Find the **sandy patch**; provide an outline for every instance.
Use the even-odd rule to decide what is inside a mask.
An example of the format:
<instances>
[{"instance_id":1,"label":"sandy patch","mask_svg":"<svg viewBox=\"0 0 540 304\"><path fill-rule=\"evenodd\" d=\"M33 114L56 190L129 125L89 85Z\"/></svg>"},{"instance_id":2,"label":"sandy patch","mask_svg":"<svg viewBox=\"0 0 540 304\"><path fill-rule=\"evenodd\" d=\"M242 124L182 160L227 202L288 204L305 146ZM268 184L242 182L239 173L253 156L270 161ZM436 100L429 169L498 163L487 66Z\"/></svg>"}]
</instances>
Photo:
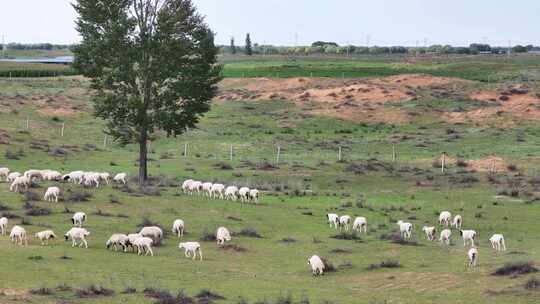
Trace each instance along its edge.
<instances>
[{"instance_id":1,"label":"sandy patch","mask_svg":"<svg viewBox=\"0 0 540 304\"><path fill-rule=\"evenodd\" d=\"M502 158L494 156L490 156L483 159L475 160L471 160L467 161L468 167L469 168L479 172L489 172L493 171L498 172L503 172L508 170L508 166L506 162Z\"/></svg>"}]
</instances>

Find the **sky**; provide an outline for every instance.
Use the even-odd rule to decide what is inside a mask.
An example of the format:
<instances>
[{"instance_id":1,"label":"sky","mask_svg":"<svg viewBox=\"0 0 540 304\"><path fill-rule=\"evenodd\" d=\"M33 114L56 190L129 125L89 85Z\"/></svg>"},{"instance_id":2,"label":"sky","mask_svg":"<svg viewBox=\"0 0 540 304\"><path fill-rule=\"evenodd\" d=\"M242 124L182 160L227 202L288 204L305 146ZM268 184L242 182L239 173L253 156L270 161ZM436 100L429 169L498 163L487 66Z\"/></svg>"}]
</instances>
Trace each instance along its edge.
<instances>
[{"instance_id":1,"label":"sky","mask_svg":"<svg viewBox=\"0 0 540 304\"><path fill-rule=\"evenodd\" d=\"M520 44L531 44L540 45L540 19L538 15L540 8L540 0L332 0L193 0L200 14L206 16L206 21L217 34L216 39L219 44L228 44L231 37L235 37L237 45L242 45L247 32L251 33L253 42L280 45L308 45L317 40L332 41L342 44L367 45L392 45L419 46L436 44L466 45L476 42L502 46ZM0 0L0 40L3 34L6 42L38 43L42 42L61 43L74 43L80 40L74 26L76 14L70 4L73 0Z\"/></svg>"}]
</instances>

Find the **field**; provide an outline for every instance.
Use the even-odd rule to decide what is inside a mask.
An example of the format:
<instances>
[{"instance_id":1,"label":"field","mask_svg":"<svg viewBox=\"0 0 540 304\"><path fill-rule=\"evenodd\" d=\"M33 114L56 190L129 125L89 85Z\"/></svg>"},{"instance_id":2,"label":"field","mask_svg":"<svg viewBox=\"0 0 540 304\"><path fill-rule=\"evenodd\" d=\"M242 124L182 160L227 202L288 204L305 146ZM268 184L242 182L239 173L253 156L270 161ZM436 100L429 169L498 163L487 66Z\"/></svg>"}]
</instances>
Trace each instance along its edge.
<instances>
[{"instance_id":1,"label":"field","mask_svg":"<svg viewBox=\"0 0 540 304\"><path fill-rule=\"evenodd\" d=\"M30 234L52 228L60 237L71 227L70 218L75 210L88 213L89 249L72 248L62 237L43 247L32 236L29 247L14 246L7 236L0 236L0 259L3 265L0 286L0 303L157 303L148 291L152 288L194 297L205 289L224 297L219 303L537 303L540 292L534 283L535 274L496 276L491 274L506 263L531 262L537 269L540 262L540 238L537 227L540 216L539 134L540 88L536 77L540 61L532 56L510 59L440 59L440 64L430 61L406 62L398 58L354 60L330 59L237 58L223 58L225 77L211 111L202 120L198 128L174 139L159 136L151 142L150 186L138 190L133 179L127 187L113 185L92 189L61 182L63 201L55 204L40 201L50 182L40 182L25 194L9 193L7 183L0 184L0 213L11 216L9 227L21 223ZM137 146L122 147L104 138L103 123L93 118L87 80L74 76L49 78L0 79L0 165L21 172L31 168L124 172L136 177ZM441 210L463 215L465 227L479 232L479 267L467 269L466 251L455 229L450 247L426 240L420 229L425 225L434 225ZM186 177L261 188L261 203L245 205L183 194L178 187ZM104 243L112 233L130 233L151 222L161 225L169 233L153 258L107 250ZM187 222L185 240L199 240L222 225L237 233L226 249L220 248L212 241L201 241L204 261L186 260L169 228L177 217ZM349 241L327 225L325 215L330 212L368 217L368 234L353 235ZM315 253L330 260L337 271L313 278L306 259ZM405 243L394 240L399 218L415 224L413 240ZM508 250L499 254L492 250L487 239L494 233L504 233ZM86 295L93 283L115 291L112 295ZM202 297L161 303L209 303L208 298ZM386 261L399 262L396 268L376 267ZM441 170L441 154L446 153L444 174ZM242 230L255 231L262 237L257 237Z\"/></svg>"}]
</instances>

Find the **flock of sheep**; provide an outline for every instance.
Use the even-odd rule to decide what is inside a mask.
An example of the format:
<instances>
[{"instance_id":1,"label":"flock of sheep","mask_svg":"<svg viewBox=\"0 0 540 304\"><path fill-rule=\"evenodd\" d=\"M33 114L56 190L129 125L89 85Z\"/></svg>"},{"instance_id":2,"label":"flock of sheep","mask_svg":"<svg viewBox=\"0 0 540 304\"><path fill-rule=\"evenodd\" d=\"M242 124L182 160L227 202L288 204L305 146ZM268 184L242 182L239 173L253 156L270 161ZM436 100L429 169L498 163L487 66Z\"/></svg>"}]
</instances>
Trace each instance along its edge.
<instances>
[{"instance_id":1,"label":"flock of sheep","mask_svg":"<svg viewBox=\"0 0 540 304\"><path fill-rule=\"evenodd\" d=\"M259 191L256 189L251 189L247 187L227 186L223 185L225 184L197 181L189 178L182 183L182 189L184 193L192 195L194 194L201 195L211 198L236 201L240 199L242 203L251 202L258 203L259 197Z\"/></svg>"}]
</instances>

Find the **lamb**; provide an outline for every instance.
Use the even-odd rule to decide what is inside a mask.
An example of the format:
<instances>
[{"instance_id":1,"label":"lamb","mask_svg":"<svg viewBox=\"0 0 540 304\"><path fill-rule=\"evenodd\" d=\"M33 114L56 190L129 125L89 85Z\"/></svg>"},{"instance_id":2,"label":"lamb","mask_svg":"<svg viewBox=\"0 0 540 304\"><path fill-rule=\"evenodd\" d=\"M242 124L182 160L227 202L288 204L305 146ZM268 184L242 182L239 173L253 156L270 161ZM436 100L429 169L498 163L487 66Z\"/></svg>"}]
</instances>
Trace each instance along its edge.
<instances>
[{"instance_id":1,"label":"lamb","mask_svg":"<svg viewBox=\"0 0 540 304\"><path fill-rule=\"evenodd\" d=\"M327 223L330 225L331 229L333 225L336 229L338 229L339 223L339 216L336 214L330 213L332 214L327 214Z\"/></svg>"},{"instance_id":2,"label":"lamb","mask_svg":"<svg viewBox=\"0 0 540 304\"><path fill-rule=\"evenodd\" d=\"M0 218L0 231L1 235L6 235L7 233L8 218L4 217Z\"/></svg>"},{"instance_id":3,"label":"lamb","mask_svg":"<svg viewBox=\"0 0 540 304\"><path fill-rule=\"evenodd\" d=\"M355 231L362 232L367 233L367 221L365 217L356 217L353 223L352 230Z\"/></svg>"},{"instance_id":4,"label":"lamb","mask_svg":"<svg viewBox=\"0 0 540 304\"><path fill-rule=\"evenodd\" d=\"M214 184L210 182L206 182L202 184L202 190L205 196L210 197L211 195L211 190L213 185Z\"/></svg>"},{"instance_id":5,"label":"lamb","mask_svg":"<svg viewBox=\"0 0 540 304\"><path fill-rule=\"evenodd\" d=\"M190 257L194 260L196 259L197 253L198 251L200 258L201 262L203 260L201 247L199 243L197 242L183 242L179 243L179 249L185 248L185 257L190 258ZM193 256L190 255L194 254L193 255Z\"/></svg>"},{"instance_id":6,"label":"lamb","mask_svg":"<svg viewBox=\"0 0 540 304\"><path fill-rule=\"evenodd\" d=\"M441 231L439 241L446 244L446 245L450 245L450 240L452 233L450 229L445 229Z\"/></svg>"},{"instance_id":7,"label":"lamb","mask_svg":"<svg viewBox=\"0 0 540 304\"><path fill-rule=\"evenodd\" d=\"M196 191L197 195L199 195L202 189L202 182L198 181L194 181L189 184L189 194L192 195L193 195Z\"/></svg>"},{"instance_id":8,"label":"lamb","mask_svg":"<svg viewBox=\"0 0 540 304\"><path fill-rule=\"evenodd\" d=\"M312 269L313 275L315 276L319 275L323 275L325 267L325 266L322 260L319 256L315 255L312 256L312 257L308 259L308 265L310 265Z\"/></svg>"},{"instance_id":9,"label":"lamb","mask_svg":"<svg viewBox=\"0 0 540 304\"><path fill-rule=\"evenodd\" d=\"M73 216L71 220L73 225L77 225L78 227L82 227L84 221L85 222L87 218L87 217L85 213L83 212L76 212Z\"/></svg>"},{"instance_id":10,"label":"lamb","mask_svg":"<svg viewBox=\"0 0 540 304\"><path fill-rule=\"evenodd\" d=\"M434 227L423 226L422 231L424 231L426 235L426 238L430 241L434 241L435 239L436 228Z\"/></svg>"},{"instance_id":11,"label":"lamb","mask_svg":"<svg viewBox=\"0 0 540 304\"><path fill-rule=\"evenodd\" d=\"M349 227L351 223L351 217L347 215L344 215L339 218L339 226L340 232L343 227L345 231L349 231Z\"/></svg>"},{"instance_id":12,"label":"lamb","mask_svg":"<svg viewBox=\"0 0 540 304\"><path fill-rule=\"evenodd\" d=\"M69 181L75 183L81 183L82 179L83 179L84 173L83 171L73 171L63 176L62 175L62 180L67 181Z\"/></svg>"},{"instance_id":13,"label":"lamb","mask_svg":"<svg viewBox=\"0 0 540 304\"><path fill-rule=\"evenodd\" d=\"M219 245L223 245L226 241L230 241L231 240L231 236L229 231L227 228L223 227L219 227L217 230L216 235L217 244Z\"/></svg>"},{"instance_id":14,"label":"lamb","mask_svg":"<svg viewBox=\"0 0 540 304\"><path fill-rule=\"evenodd\" d=\"M249 193L249 199L253 202L258 203L259 199L259 191L256 189L251 189Z\"/></svg>"},{"instance_id":15,"label":"lamb","mask_svg":"<svg viewBox=\"0 0 540 304\"><path fill-rule=\"evenodd\" d=\"M468 266L471 267L475 267L477 264L478 256L478 252L477 248L471 248L468 252L468 257L469 261Z\"/></svg>"},{"instance_id":16,"label":"lamb","mask_svg":"<svg viewBox=\"0 0 540 304\"><path fill-rule=\"evenodd\" d=\"M400 234L402 239L410 239L412 235L412 230L413 226L412 224L407 222L404 222L401 220L397 222L398 227L399 225L400 230Z\"/></svg>"},{"instance_id":17,"label":"lamb","mask_svg":"<svg viewBox=\"0 0 540 304\"><path fill-rule=\"evenodd\" d=\"M452 217L450 212L446 211L442 211L439 216L439 225L449 226Z\"/></svg>"},{"instance_id":18,"label":"lamb","mask_svg":"<svg viewBox=\"0 0 540 304\"><path fill-rule=\"evenodd\" d=\"M3 168L0 168L0 181L2 177L3 178L6 178L6 181L8 181L8 177L10 172L10 169L5 167L1 167Z\"/></svg>"},{"instance_id":19,"label":"lamb","mask_svg":"<svg viewBox=\"0 0 540 304\"><path fill-rule=\"evenodd\" d=\"M186 180L185 180L182 185L182 189L184 193L188 193L189 191L189 187L192 182L194 182L194 180L190 179Z\"/></svg>"},{"instance_id":20,"label":"lamb","mask_svg":"<svg viewBox=\"0 0 540 304\"><path fill-rule=\"evenodd\" d=\"M475 239L477 235L476 231L472 230L460 230L460 235L461 235L463 239L464 245L465 247L470 241L471 247L474 247L474 239Z\"/></svg>"},{"instance_id":21,"label":"lamb","mask_svg":"<svg viewBox=\"0 0 540 304\"><path fill-rule=\"evenodd\" d=\"M506 251L506 248L504 236L501 234L494 234L489 240L493 249L494 249L497 251Z\"/></svg>"},{"instance_id":22,"label":"lamb","mask_svg":"<svg viewBox=\"0 0 540 304\"><path fill-rule=\"evenodd\" d=\"M139 234L143 237L147 237L152 239L154 244L159 244L163 236L163 232L161 228L156 226L147 226L149 227L144 227L140 230Z\"/></svg>"},{"instance_id":23,"label":"lamb","mask_svg":"<svg viewBox=\"0 0 540 304\"><path fill-rule=\"evenodd\" d=\"M113 180L118 183L123 183L125 185L127 182L127 173L119 173L114 176Z\"/></svg>"},{"instance_id":24,"label":"lamb","mask_svg":"<svg viewBox=\"0 0 540 304\"><path fill-rule=\"evenodd\" d=\"M68 241L71 237L72 243L72 247L75 247L77 244L77 242L80 242L79 247L82 247L83 243L85 246L85 248L88 248L87 240L85 239L91 234L86 229L77 227L72 227L64 236L66 241Z\"/></svg>"},{"instance_id":25,"label":"lamb","mask_svg":"<svg viewBox=\"0 0 540 304\"><path fill-rule=\"evenodd\" d=\"M248 187L242 187L238 190L238 194L240 198L242 203L247 202L249 198L249 194L250 190Z\"/></svg>"},{"instance_id":26,"label":"lamb","mask_svg":"<svg viewBox=\"0 0 540 304\"><path fill-rule=\"evenodd\" d=\"M116 252L118 246L121 246L123 251L126 253L129 240L128 236L124 234L114 234L107 240L106 244L106 248L108 249L112 246Z\"/></svg>"},{"instance_id":27,"label":"lamb","mask_svg":"<svg viewBox=\"0 0 540 304\"><path fill-rule=\"evenodd\" d=\"M51 230L44 230L46 231L42 231L35 234L35 237L41 241L41 245L48 245L49 238L50 239L55 239L56 237L55 233Z\"/></svg>"},{"instance_id":28,"label":"lamb","mask_svg":"<svg viewBox=\"0 0 540 304\"><path fill-rule=\"evenodd\" d=\"M20 192L21 189L27 190L31 182L30 178L27 178L29 177L23 175L23 176L18 177L11 183L10 187L10 191L13 192Z\"/></svg>"},{"instance_id":29,"label":"lamb","mask_svg":"<svg viewBox=\"0 0 540 304\"><path fill-rule=\"evenodd\" d=\"M228 200L236 201L237 199L238 188L235 186L228 186L225 190L224 196L225 194L225 199Z\"/></svg>"},{"instance_id":30,"label":"lamb","mask_svg":"<svg viewBox=\"0 0 540 304\"><path fill-rule=\"evenodd\" d=\"M172 229L172 233L177 235L178 237L179 238L183 236L184 230L184 222L182 219L178 219L174 221Z\"/></svg>"},{"instance_id":31,"label":"lamb","mask_svg":"<svg viewBox=\"0 0 540 304\"><path fill-rule=\"evenodd\" d=\"M58 198L60 194L60 189L57 187L49 187L46 192L44 196L44 201L57 202L58 202Z\"/></svg>"},{"instance_id":32,"label":"lamb","mask_svg":"<svg viewBox=\"0 0 540 304\"><path fill-rule=\"evenodd\" d=\"M22 176L23 175L19 172L12 172L8 174L6 181L11 183L12 182L18 177Z\"/></svg>"},{"instance_id":33,"label":"lamb","mask_svg":"<svg viewBox=\"0 0 540 304\"><path fill-rule=\"evenodd\" d=\"M222 184L213 184L213 185L210 192L210 196L213 198L217 198L224 199L224 192L225 186Z\"/></svg>"},{"instance_id":34,"label":"lamb","mask_svg":"<svg viewBox=\"0 0 540 304\"><path fill-rule=\"evenodd\" d=\"M12 227L10 234L10 241L18 245L28 245L28 241L26 231L23 227L16 225Z\"/></svg>"},{"instance_id":35,"label":"lamb","mask_svg":"<svg viewBox=\"0 0 540 304\"><path fill-rule=\"evenodd\" d=\"M453 228L454 226L457 230L461 230L461 225L462 227L463 220L461 215L456 215L453 220L452 225Z\"/></svg>"},{"instance_id":36,"label":"lamb","mask_svg":"<svg viewBox=\"0 0 540 304\"><path fill-rule=\"evenodd\" d=\"M137 249L137 254L139 255L144 251L146 256L149 252L152 257L153 255L152 247L153 241L151 238L147 237L140 237L135 240L133 244Z\"/></svg>"}]
</instances>

